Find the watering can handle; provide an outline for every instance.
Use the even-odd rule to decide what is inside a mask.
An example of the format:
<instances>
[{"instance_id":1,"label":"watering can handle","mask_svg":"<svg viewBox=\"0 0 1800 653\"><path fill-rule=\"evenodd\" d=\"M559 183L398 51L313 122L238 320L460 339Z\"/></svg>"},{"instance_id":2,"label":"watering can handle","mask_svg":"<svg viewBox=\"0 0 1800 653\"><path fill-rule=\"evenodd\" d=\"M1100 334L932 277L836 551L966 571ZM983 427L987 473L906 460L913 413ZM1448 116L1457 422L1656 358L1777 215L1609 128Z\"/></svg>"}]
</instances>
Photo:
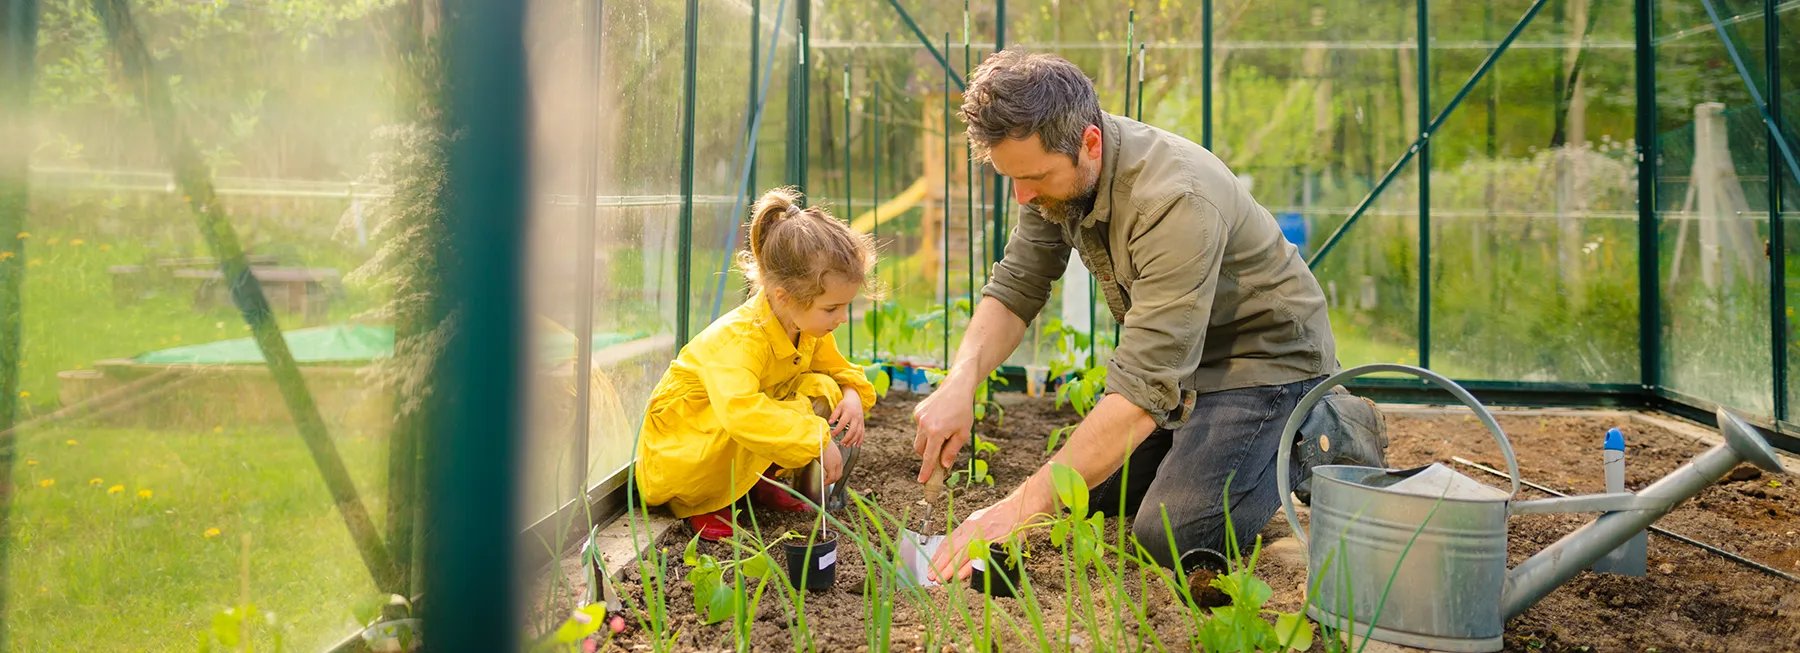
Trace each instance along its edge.
<instances>
[{"instance_id":1,"label":"watering can handle","mask_svg":"<svg viewBox=\"0 0 1800 653\"><path fill-rule=\"evenodd\" d=\"M1430 382L1449 392L1473 411L1475 415L1493 435L1501 450L1511 481L1510 501L1517 493L1521 482L1515 457L1510 443L1489 411L1461 386L1437 373L1418 367L1399 364L1378 363L1359 366L1339 372L1329 377L1303 396L1288 419L1283 431L1278 450L1277 481L1284 512L1294 534L1304 549L1308 544L1307 537L1298 520L1291 495L1292 489L1288 470L1292 463L1292 450L1297 432L1312 408L1335 387L1348 380L1380 372L1396 372L1415 376Z\"/></svg>"}]
</instances>

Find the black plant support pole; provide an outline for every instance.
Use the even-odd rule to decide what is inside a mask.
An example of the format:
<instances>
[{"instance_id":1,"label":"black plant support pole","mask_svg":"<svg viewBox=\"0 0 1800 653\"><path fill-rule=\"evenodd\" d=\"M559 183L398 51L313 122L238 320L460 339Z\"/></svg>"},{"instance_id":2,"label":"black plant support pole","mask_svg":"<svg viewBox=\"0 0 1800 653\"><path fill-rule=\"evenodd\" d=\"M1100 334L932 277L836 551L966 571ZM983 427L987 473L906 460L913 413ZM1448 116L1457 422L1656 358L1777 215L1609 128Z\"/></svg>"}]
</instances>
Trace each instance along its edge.
<instances>
[{"instance_id":1,"label":"black plant support pole","mask_svg":"<svg viewBox=\"0 0 1800 653\"><path fill-rule=\"evenodd\" d=\"M1001 193L1003 182L999 174L995 171L991 176L991 183L994 190L989 247L991 251L990 262L998 262L1003 256L1006 238L1004 204L1010 200L1009 196ZM1006 49L1006 0L995 0L995 26L996 52Z\"/></svg>"},{"instance_id":2,"label":"black plant support pole","mask_svg":"<svg viewBox=\"0 0 1800 653\"><path fill-rule=\"evenodd\" d=\"M1123 78L1125 91L1124 102L1121 112L1125 117L1130 118L1132 114L1133 70L1133 58L1135 54L1135 10L1128 10L1127 41L1125 51L1125 74Z\"/></svg>"},{"instance_id":3,"label":"black plant support pole","mask_svg":"<svg viewBox=\"0 0 1800 653\"><path fill-rule=\"evenodd\" d=\"M1656 195L1656 177L1658 166L1656 151L1656 112L1654 22L1655 0L1634 0L1636 119L1638 212L1640 390L1654 394L1660 385L1661 349L1660 241Z\"/></svg>"},{"instance_id":4,"label":"black plant support pole","mask_svg":"<svg viewBox=\"0 0 1800 653\"><path fill-rule=\"evenodd\" d=\"M367 568L379 589L403 593L407 589L355 486L307 388L258 280L252 273L240 241L215 193L210 174L195 146L180 126L165 78L159 75L125 0L95 0L95 5L119 62L124 80L132 88L148 115L158 146L169 159L177 184L198 221L201 233L219 263L235 304L245 320L298 429L309 450Z\"/></svg>"},{"instance_id":5,"label":"black plant support pole","mask_svg":"<svg viewBox=\"0 0 1800 653\"><path fill-rule=\"evenodd\" d=\"M1770 147L1767 154L1769 175L1768 200L1770 239L1770 318L1774 417L1778 422L1788 419L1790 410L1788 388L1788 352L1789 340L1786 313L1787 306L1785 222L1782 211L1784 199L1782 178L1773 172L1784 165L1777 147ZM1781 79L1780 38L1782 25L1777 14L1777 0L1763 0L1765 62L1772 139L1784 139L1786 131L1784 122Z\"/></svg>"},{"instance_id":6,"label":"black plant support pole","mask_svg":"<svg viewBox=\"0 0 1800 653\"><path fill-rule=\"evenodd\" d=\"M747 75L746 122L745 127L748 133L754 130L759 118L759 91L758 86L761 20L761 0L751 0L749 75ZM746 156L745 182L739 192L744 196L753 196L756 191L756 156L752 147ZM732 253L729 247L722 253L728 262L731 258ZM770 48L778 50L778 41ZM734 223L731 227L735 235L737 227Z\"/></svg>"},{"instance_id":7,"label":"black plant support pole","mask_svg":"<svg viewBox=\"0 0 1800 653\"><path fill-rule=\"evenodd\" d=\"M852 150L851 75L851 64L845 63L843 73L843 130L844 144L843 196L845 203L844 216L854 219L854 198ZM850 356L855 355L855 309L853 304L847 308L848 314L846 325L847 342L846 349Z\"/></svg>"},{"instance_id":8,"label":"black plant support pole","mask_svg":"<svg viewBox=\"0 0 1800 653\"><path fill-rule=\"evenodd\" d=\"M677 270L677 347L685 346L692 334L692 257L694 209L694 170L696 86L697 82L698 0L687 0L685 20L682 132L680 173L681 205L678 228Z\"/></svg>"},{"instance_id":9,"label":"black plant support pole","mask_svg":"<svg viewBox=\"0 0 1800 653\"><path fill-rule=\"evenodd\" d=\"M1213 44L1213 29L1214 13L1213 0L1202 0L1202 35L1203 39L1201 68L1203 80L1202 89L1202 146L1210 151L1213 146Z\"/></svg>"},{"instance_id":10,"label":"black plant support pole","mask_svg":"<svg viewBox=\"0 0 1800 653\"><path fill-rule=\"evenodd\" d=\"M1146 77L1147 55L1147 44L1139 44L1137 74L1136 109L1137 119L1140 123L1144 121L1144 85Z\"/></svg>"},{"instance_id":11,"label":"black plant support pole","mask_svg":"<svg viewBox=\"0 0 1800 653\"><path fill-rule=\"evenodd\" d=\"M978 224L975 201L975 166L973 160L972 143L965 138L965 155L964 159L966 175L965 193L967 197L966 231L967 239L967 298L972 317L977 289L975 282L977 249L976 237ZM964 2L964 74L966 79L972 67L971 23L968 0ZM951 115L947 113L945 117L945 129L947 138L952 130ZM946 314L945 323L947 332L951 323L950 316ZM945 367L949 367L951 361L946 358Z\"/></svg>"},{"instance_id":12,"label":"black plant support pole","mask_svg":"<svg viewBox=\"0 0 1800 653\"><path fill-rule=\"evenodd\" d=\"M1418 231L1419 235L1418 274L1419 301L1418 312L1418 366L1430 370L1431 328L1431 261L1430 202L1431 144L1429 139L1433 130L1428 129L1418 136L1418 182L1419 186L1418 205ZM1417 0L1418 125L1429 125L1431 117L1429 63L1430 41L1428 0Z\"/></svg>"},{"instance_id":13,"label":"black plant support pole","mask_svg":"<svg viewBox=\"0 0 1800 653\"><path fill-rule=\"evenodd\" d=\"M871 68L870 82L872 87L871 126L872 137L868 146L870 151L872 200L874 223L871 229L871 235L879 250L880 242L881 209L883 202L881 196L881 165L882 125L880 119L882 104L882 89ZM871 329L871 362L880 359L881 333L888 329L884 328L880 330ZM897 286L892 281L887 288L890 292ZM871 302L871 311L876 310L875 302ZM879 267L874 274L879 280Z\"/></svg>"},{"instance_id":14,"label":"black plant support pole","mask_svg":"<svg viewBox=\"0 0 1800 653\"><path fill-rule=\"evenodd\" d=\"M943 90L943 122L942 126L944 194L940 219L941 258L939 266L942 274L942 364L946 369L950 364L949 323L951 312L949 241L949 233L952 202L950 140L949 136L951 79L952 71L946 66ZM944 52L949 52L950 42L950 33L945 31L943 43Z\"/></svg>"}]
</instances>

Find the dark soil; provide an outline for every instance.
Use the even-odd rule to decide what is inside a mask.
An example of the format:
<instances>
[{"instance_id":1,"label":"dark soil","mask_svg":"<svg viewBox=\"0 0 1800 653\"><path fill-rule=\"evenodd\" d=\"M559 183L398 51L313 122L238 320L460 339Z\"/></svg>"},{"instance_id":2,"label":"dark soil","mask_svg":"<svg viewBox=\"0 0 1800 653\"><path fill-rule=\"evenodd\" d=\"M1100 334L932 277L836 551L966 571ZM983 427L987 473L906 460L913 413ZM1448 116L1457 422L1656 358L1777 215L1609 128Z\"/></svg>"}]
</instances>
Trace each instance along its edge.
<instances>
[{"instance_id":1,"label":"dark soil","mask_svg":"<svg viewBox=\"0 0 1800 653\"><path fill-rule=\"evenodd\" d=\"M1674 540L1650 536L1648 576L1640 579L1584 572L1506 626L1506 649L1522 651L1631 650L1800 650L1800 587ZM1639 489L1710 446L1687 434L1622 414L1501 414L1525 478L1572 494L1601 491L1599 442L1607 427L1624 427L1629 444L1628 486ZM1800 574L1800 493L1792 478L1744 473L1741 480L1719 482L1660 521L1658 525ZM927 534L942 534L948 521L943 514L921 515L918 458L911 452L913 398L898 393L883 400L869 416L869 436L851 486ZM956 521L997 500L1044 462L1046 434L1077 419L1071 412L1054 410L1049 400L1002 394L1004 427L977 426L1001 451L988 457L995 486L955 486L951 506ZM1065 631L1077 650L1127 649L1113 633L1091 634L1064 610L1065 589L1060 555L1041 531L1030 537L1025 572L1042 605L1026 607L1019 599L995 598L997 647L1003 651L1038 648L1030 632L1027 610L1038 615L1059 647ZM1504 468L1486 431L1465 413L1419 414L1400 409L1389 416L1391 466L1408 467L1457 456ZM867 651L865 563L847 539L840 546L836 587L806 596L806 621L815 649L827 651ZM672 555L667 603L679 637L677 650L733 650L730 624L701 625L678 556L692 534L678 526L657 544ZM1295 611L1304 599L1305 558L1279 514L1263 531L1265 551L1257 573L1277 590L1268 608ZM1185 650L1191 618L1167 589L1132 572L1129 602L1144 608L1153 632L1140 632L1129 615L1124 639ZM1591 519L1591 515L1537 515L1512 519L1509 555L1512 565ZM757 650L794 650L795 619L788 602L772 588L764 599L750 638ZM894 600L891 639L894 651L920 650L927 645L924 618L909 600ZM960 586L925 589L934 605L971 605L979 623L981 601L976 590ZM789 530L811 532L809 516L761 512L757 521L767 538ZM620 588L628 602L642 602L640 579L630 570ZM612 644L628 651L646 644L641 630ZM699 551L723 558L731 555L724 545L702 544ZM1469 476L1500 486L1505 481L1459 466ZM1100 597L1102 621L1113 606ZM1521 499L1544 496L1522 489Z\"/></svg>"},{"instance_id":2,"label":"dark soil","mask_svg":"<svg viewBox=\"0 0 1800 653\"><path fill-rule=\"evenodd\" d=\"M1800 586L1742 566L1690 545L1654 534L1649 537L1647 577L1638 578L1583 572L1506 626L1508 650L1576 651L1581 650L1800 650ZM1500 424L1513 444L1523 478L1569 494L1603 492L1599 445L1607 427L1621 427L1627 438L1627 488L1641 489L1712 446L1630 415L1501 415ZM1729 477L1680 505L1655 525L1800 575L1799 492L1794 485L1799 479L1742 467ZM1390 418L1390 465L1409 466L1458 456L1504 470L1497 446L1469 414L1450 415ZM1592 519L1592 515L1528 515L1510 520L1509 561L1514 565ZM1465 469L1458 470L1502 486L1506 481ZM1549 496L1522 488L1521 499Z\"/></svg>"}]
</instances>

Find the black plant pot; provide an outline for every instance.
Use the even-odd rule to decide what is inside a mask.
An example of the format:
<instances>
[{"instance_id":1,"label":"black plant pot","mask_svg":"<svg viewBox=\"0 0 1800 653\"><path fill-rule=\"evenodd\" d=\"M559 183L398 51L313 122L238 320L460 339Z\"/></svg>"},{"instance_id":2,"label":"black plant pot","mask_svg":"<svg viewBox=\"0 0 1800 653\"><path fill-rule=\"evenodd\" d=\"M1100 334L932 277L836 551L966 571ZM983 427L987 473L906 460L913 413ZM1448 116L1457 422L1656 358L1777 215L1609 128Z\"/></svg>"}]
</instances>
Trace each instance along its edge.
<instances>
[{"instance_id":1,"label":"black plant pot","mask_svg":"<svg viewBox=\"0 0 1800 653\"><path fill-rule=\"evenodd\" d=\"M1229 567L1226 557L1215 550L1203 548L1189 549L1181 555L1178 564L1187 576L1189 591L1197 607L1204 609L1231 605L1231 598L1212 584L1213 580L1220 575L1228 573Z\"/></svg>"},{"instance_id":2,"label":"black plant pot","mask_svg":"<svg viewBox=\"0 0 1800 653\"><path fill-rule=\"evenodd\" d=\"M810 544L804 539L786 541L782 543L789 580L792 586L798 589L802 588L817 592L830 589L835 583L837 563L837 543L835 534L826 533L823 539Z\"/></svg>"},{"instance_id":3,"label":"black plant pot","mask_svg":"<svg viewBox=\"0 0 1800 653\"><path fill-rule=\"evenodd\" d=\"M973 561L973 570L969 580L970 586L996 597L1014 597L1021 587L1024 576L1023 569L1008 552L1005 547L999 544L990 544L988 560L977 559Z\"/></svg>"}]
</instances>

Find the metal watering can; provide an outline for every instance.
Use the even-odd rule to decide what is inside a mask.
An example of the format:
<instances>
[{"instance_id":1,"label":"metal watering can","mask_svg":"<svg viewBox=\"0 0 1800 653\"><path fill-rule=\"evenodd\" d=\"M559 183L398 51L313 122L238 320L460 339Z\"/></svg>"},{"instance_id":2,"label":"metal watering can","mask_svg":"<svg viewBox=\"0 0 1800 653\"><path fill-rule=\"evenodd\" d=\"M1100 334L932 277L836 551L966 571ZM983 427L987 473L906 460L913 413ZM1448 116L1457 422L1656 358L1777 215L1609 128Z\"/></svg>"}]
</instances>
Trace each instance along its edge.
<instances>
[{"instance_id":1,"label":"metal watering can","mask_svg":"<svg viewBox=\"0 0 1800 653\"><path fill-rule=\"evenodd\" d=\"M1295 535L1308 550L1309 616L1322 624L1389 643L1453 652L1500 651L1505 620L1520 614L1562 584L1745 461L1777 474L1785 470L1765 439L1741 419L1721 409L1716 415L1726 443L1708 450L1641 491L1515 501L1521 479L1511 445L1488 410L1459 385L1429 370L1397 364L1372 364L1334 374L1302 398L1285 425L1279 450L1277 481L1286 514ZM1510 492L1486 486L1440 465L1410 470L1392 470L1350 465L1322 465L1313 469L1310 536L1300 525L1292 502L1289 471L1295 437L1309 410L1333 388L1347 380L1378 372L1400 372L1431 381L1466 404L1497 441L1512 480ZM1506 519L1510 514L1598 512L1602 515L1508 571Z\"/></svg>"}]
</instances>

